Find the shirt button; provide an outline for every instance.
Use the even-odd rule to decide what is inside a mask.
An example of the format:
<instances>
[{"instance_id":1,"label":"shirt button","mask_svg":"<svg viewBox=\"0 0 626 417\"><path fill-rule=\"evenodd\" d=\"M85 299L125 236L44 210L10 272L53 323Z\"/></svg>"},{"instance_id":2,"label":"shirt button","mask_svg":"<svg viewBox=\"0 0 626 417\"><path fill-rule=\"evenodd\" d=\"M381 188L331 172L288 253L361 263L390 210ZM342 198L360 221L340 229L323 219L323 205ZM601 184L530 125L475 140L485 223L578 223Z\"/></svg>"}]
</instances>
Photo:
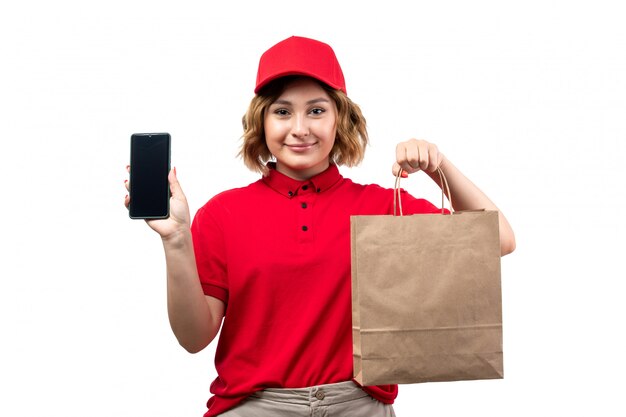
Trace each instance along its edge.
<instances>
[{"instance_id":1,"label":"shirt button","mask_svg":"<svg viewBox=\"0 0 626 417\"><path fill-rule=\"evenodd\" d=\"M321 192L321 188L317 188L316 192L317 190L317 193L319 193Z\"/></svg>"},{"instance_id":2,"label":"shirt button","mask_svg":"<svg viewBox=\"0 0 626 417\"><path fill-rule=\"evenodd\" d=\"M302 230L305 231L309 230L308 229L308 228L305 224L303 227L302 225Z\"/></svg>"},{"instance_id":3,"label":"shirt button","mask_svg":"<svg viewBox=\"0 0 626 417\"><path fill-rule=\"evenodd\" d=\"M295 194L291 191L288 191L288 195L291 197Z\"/></svg>"},{"instance_id":4,"label":"shirt button","mask_svg":"<svg viewBox=\"0 0 626 417\"><path fill-rule=\"evenodd\" d=\"M321 390L319 390L315 395L316 398L321 401L322 400L325 398L325 393Z\"/></svg>"},{"instance_id":5,"label":"shirt button","mask_svg":"<svg viewBox=\"0 0 626 417\"><path fill-rule=\"evenodd\" d=\"M302 188L303 190L307 190L308 189L308 185L303 185Z\"/></svg>"},{"instance_id":6,"label":"shirt button","mask_svg":"<svg viewBox=\"0 0 626 417\"><path fill-rule=\"evenodd\" d=\"M301 205L302 208L305 209L307 208L307 204L306 202L302 202Z\"/></svg>"}]
</instances>

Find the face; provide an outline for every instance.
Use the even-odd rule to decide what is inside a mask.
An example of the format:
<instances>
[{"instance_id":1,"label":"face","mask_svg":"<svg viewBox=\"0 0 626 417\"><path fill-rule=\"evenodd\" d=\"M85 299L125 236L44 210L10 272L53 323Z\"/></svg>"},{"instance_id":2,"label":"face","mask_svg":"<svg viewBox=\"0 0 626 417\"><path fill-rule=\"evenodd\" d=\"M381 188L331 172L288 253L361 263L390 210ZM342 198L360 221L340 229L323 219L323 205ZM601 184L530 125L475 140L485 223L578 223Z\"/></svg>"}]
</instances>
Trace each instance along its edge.
<instances>
[{"instance_id":1,"label":"face","mask_svg":"<svg viewBox=\"0 0 626 417\"><path fill-rule=\"evenodd\" d=\"M264 121L266 143L270 152L276 159L276 170L292 178L300 180L306 180L324 171L330 164L329 155L335 142L337 111L335 103L318 83L308 78L298 78L287 85L284 91L267 110Z\"/></svg>"}]
</instances>

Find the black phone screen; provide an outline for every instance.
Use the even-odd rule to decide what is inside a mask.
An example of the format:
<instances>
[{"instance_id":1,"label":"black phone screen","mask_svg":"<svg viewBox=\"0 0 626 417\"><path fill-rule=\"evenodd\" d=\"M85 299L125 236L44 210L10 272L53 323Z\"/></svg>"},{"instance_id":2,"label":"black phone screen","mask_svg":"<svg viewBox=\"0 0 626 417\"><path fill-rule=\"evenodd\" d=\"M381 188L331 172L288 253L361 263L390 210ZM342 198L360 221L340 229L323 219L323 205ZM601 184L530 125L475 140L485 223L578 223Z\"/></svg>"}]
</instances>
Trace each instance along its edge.
<instances>
[{"instance_id":1,"label":"black phone screen","mask_svg":"<svg viewBox=\"0 0 626 417\"><path fill-rule=\"evenodd\" d=\"M168 176L170 168L170 135L166 133L139 133L131 135L130 180L130 199L129 214L131 218L140 219L167 218L169 214L169 203L170 193L168 181Z\"/></svg>"}]
</instances>

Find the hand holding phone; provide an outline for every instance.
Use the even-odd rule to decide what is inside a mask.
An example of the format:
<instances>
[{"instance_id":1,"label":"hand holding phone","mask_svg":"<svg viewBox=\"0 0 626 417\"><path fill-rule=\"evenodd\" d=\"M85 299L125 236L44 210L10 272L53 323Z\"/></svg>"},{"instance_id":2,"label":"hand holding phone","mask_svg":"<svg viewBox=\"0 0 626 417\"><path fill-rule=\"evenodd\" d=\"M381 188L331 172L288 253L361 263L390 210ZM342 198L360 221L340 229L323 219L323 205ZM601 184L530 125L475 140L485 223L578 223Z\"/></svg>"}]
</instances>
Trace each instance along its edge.
<instances>
[{"instance_id":1,"label":"hand holding phone","mask_svg":"<svg viewBox=\"0 0 626 417\"><path fill-rule=\"evenodd\" d=\"M129 216L133 219L164 219L169 217L170 190L168 180L170 165L171 138L169 133L136 133L131 135L130 170L130 193Z\"/></svg>"}]
</instances>

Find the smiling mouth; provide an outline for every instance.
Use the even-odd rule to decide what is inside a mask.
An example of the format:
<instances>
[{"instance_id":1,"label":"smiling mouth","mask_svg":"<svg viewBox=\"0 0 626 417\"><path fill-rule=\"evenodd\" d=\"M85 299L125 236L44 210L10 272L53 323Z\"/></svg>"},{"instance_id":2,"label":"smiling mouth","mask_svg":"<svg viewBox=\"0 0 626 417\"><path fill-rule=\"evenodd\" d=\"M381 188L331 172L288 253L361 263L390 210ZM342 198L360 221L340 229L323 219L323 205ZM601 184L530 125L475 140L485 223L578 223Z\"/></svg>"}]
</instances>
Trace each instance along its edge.
<instances>
[{"instance_id":1,"label":"smiling mouth","mask_svg":"<svg viewBox=\"0 0 626 417\"><path fill-rule=\"evenodd\" d=\"M285 144L286 147L293 151L298 152L303 152L310 149L318 143L316 142L312 142L314 143L291 144Z\"/></svg>"}]
</instances>

